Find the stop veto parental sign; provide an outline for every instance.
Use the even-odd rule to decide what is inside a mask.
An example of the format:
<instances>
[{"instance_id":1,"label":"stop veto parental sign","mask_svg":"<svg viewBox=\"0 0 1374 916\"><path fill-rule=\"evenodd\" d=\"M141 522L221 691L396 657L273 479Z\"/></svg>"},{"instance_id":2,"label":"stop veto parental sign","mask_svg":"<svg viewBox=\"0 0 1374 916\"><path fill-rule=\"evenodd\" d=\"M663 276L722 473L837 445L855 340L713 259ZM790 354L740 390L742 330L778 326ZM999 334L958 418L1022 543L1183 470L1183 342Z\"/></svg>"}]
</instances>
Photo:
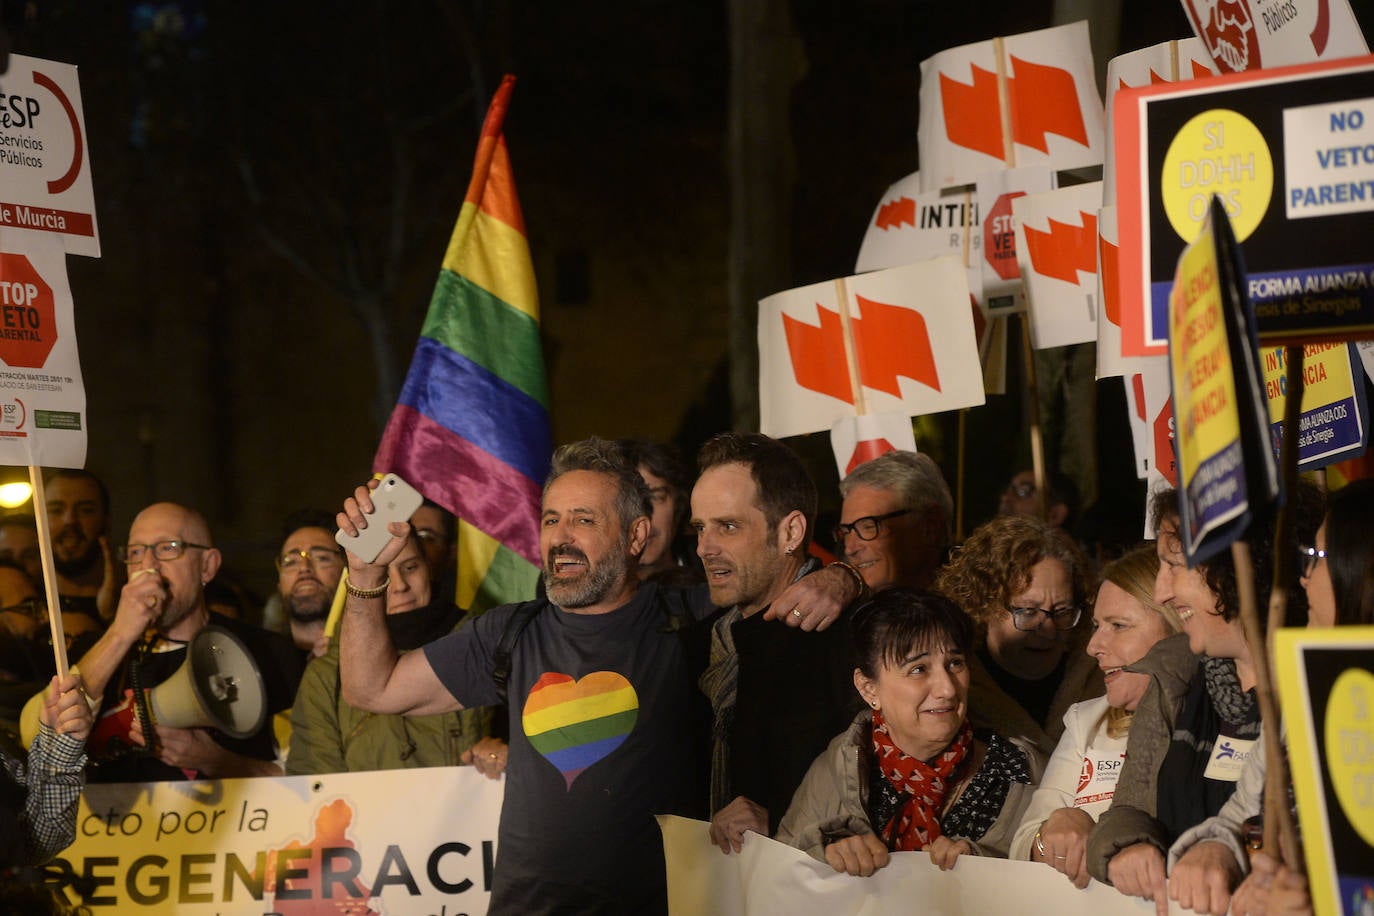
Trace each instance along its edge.
<instances>
[{"instance_id":1,"label":"stop veto parental sign","mask_svg":"<svg viewBox=\"0 0 1374 916\"><path fill-rule=\"evenodd\" d=\"M10 367L40 368L45 364L57 340L54 293L25 255L0 252L0 360Z\"/></svg>"}]
</instances>

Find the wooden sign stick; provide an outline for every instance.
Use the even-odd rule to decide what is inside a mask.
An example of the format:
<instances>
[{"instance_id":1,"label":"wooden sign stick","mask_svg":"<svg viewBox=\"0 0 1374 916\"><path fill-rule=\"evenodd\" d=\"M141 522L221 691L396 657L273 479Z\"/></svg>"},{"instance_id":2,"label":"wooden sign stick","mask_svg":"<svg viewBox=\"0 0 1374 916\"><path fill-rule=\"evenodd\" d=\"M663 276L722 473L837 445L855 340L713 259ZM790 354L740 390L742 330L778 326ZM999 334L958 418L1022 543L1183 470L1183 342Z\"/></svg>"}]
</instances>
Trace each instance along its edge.
<instances>
[{"instance_id":1,"label":"wooden sign stick","mask_svg":"<svg viewBox=\"0 0 1374 916\"><path fill-rule=\"evenodd\" d=\"M57 591L57 579L53 557L51 538L44 486L41 470L38 466L28 465L32 492L32 499L43 573L47 607L57 673L62 678L69 672L65 637L61 614L60 598Z\"/></svg>"}]
</instances>

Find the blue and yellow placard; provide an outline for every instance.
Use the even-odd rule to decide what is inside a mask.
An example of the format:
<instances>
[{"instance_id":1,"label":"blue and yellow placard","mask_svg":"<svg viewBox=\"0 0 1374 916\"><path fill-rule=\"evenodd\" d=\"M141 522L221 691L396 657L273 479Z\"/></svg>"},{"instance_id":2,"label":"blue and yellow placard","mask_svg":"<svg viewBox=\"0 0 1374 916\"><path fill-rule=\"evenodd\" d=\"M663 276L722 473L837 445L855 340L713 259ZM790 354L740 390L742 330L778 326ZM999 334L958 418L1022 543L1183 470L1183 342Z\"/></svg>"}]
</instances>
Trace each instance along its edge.
<instances>
[{"instance_id":1,"label":"blue and yellow placard","mask_svg":"<svg viewBox=\"0 0 1374 916\"><path fill-rule=\"evenodd\" d=\"M1363 914L1374 904L1374 672L1374 627L1337 627L1326 629L1281 629L1275 632L1276 669L1302 841L1314 911L1318 913Z\"/></svg>"},{"instance_id":2,"label":"blue and yellow placard","mask_svg":"<svg viewBox=\"0 0 1374 916\"><path fill-rule=\"evenodd\" d=\"M1367 445L1366 400L1362 365L1354 345L1346 343L1319 343L1303 346L1303 386L1298 438L1298 470L1314 470L1361 454ZM1261 358L1274 453L1279 452L1283 434L1283 417L1286 401L1287 373L1284 348L1263 348Z\"/></svg>"}]
</instances>

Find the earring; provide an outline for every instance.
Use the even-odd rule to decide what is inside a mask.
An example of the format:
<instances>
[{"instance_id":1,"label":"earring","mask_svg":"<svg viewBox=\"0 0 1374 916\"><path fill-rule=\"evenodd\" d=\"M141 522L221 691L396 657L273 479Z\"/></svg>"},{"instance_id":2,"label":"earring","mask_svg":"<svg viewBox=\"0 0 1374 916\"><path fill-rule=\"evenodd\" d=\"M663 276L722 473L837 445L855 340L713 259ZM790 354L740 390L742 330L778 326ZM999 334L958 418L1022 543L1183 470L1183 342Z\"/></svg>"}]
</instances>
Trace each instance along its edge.
<instances>
[{"instance_id":1,"label":"earring","mask_svg":"<svg viewBox=\"0 0 1374 916\"><path fill-rule=\"evenodd\" d=\"M796 548L792 546L790 546L785 549L785 555L789 557L793 556L795 549Z\"/></svg>"}]
</instances>

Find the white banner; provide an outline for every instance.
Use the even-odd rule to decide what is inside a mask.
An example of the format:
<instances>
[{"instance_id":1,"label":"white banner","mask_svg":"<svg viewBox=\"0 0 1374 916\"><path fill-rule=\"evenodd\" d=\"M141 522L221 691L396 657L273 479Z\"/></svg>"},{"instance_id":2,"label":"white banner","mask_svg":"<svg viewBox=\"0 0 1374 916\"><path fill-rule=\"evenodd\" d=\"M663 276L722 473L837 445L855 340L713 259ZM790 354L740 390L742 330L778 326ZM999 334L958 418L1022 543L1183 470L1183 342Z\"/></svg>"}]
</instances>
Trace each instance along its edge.
<instances>
[{"instance_id":1,"label":"white banner","mask_svg":"<svg viewBox=\"0 0 1374 916\"><path fill-rule=\"evenodd\" d=\"M68 889L70 902L122 914L308 914L347 913L357 916L396 914L482 914L487 910L504 782L488 780L469 766L291 777L87 786L78 815L76 842L56 862L87 882L84 900Z\"/></svg>"},{"instance_id":2,"label":"white banner","mask_svg":"<svg viewBox=\"0 0 1374 916\"><path fill-rule=\"evenodd\" d=\"M857 466L894 450L917 452L917 448L911 418L902 412L847 417L837 420L830 430L831 444L839 475L842 480Z\"/></svg>"},{"instance_id":3,"label":"white banner","mask_svg":"<svg viewBox=\"0 0 1374 916\"><path fill-rule=\"evenodd\" d=\"M940 871L924 852L893 852L889 865L867 878L844 875L801 851L756 834L746 834L741 853L726 855L708 841L708 823L683 818L659 817L667 862L670 913L685 916L708 913L714 916L785 913L789 916L840 916L847 913L874 916L918 913L951 916L1016 913L1051 913L1062 916L1132 916L1155 913L1154 903L1132 898L1093 880L1084 891L1076 889L1064 876L1043 864L970 856L961 858L950 871ZM1172 903L1170 913L1191 913Z\"/></svg>"},{"instance_id":4,"label":"white banner","mask_svg":"<svg viewBox=\"0 0 1374 916\"><path fill-rule=\"evenodd\" d=\"M1060 170L1099 165L1103 162L1103 106L1098 92L1086 20L1070 24L957 47L941 52L922 62L918 137L922 189L929 190L973 183L982 174L1002 168L1038 165ZM1011 138L1004 137L1004 124L1010 126ZM1004 98L1009 111L1001 110Z\"/></svg>"},{"instance_id":5,"label":"white banner","mask_svg":"<svg viewBox=\"0 0 1374 916\"><path fill-rule=\"evenodd\" d=\"M85 463L87 444L86 399L80 366L71 295L68 282L63 244L58 236L0 229L0 464L82 468Z\"/></svg>"},{"instance_id":6,"label":"white banner","mask_svg":"<svg viewBox=\"0 0 1374 916\"><path fill-rule=\"evenodd\" d=\"M855 269L858 273L894 267L945 255L954 255L971 264L980 256L978 249L982 239L977 231L978 211L972 192L968 190L921 192L920 175L917 171L905 177L887 189L873 213L860 248Z\"/></svg>"},{"instance_id":7,"label":"white banner","mask_svg":"<svg viewBox=\"0 0 1374 916\"><path fill-rule=\"evenodd\" d=\"M1022 280L1017 258L1016 236L1011 201L1027 194L1046 193L1056 188L1056 173L1047 167L1026 167L999 171L980 175L976 183L978 208L981 218L982 253L981 264L984 302L990 304L997 297L1012 296L1022 289Z\"/></svg>"},{"instance_id":8,"label":"white banner","mask_svg":"<svg viewBox=\"0 0 1374 916\"><path fill-rule=\"evenodd\" d=\"M966 270L957 257L948 256L777 293L759 302L759 320L761 432L778 438L829 429L840 418L871 413L903 412L911 416L983 404L984 394L974 327L974 306L968 287Z\"/></svg>"},{"instance_id":9,"label":"white banner","mask_svg":"<svg viewBox=\"0 0 1374 916\"><path fill-rule=\"evenodd\" d=\"M8 71L0 75L0 228L50 234L63 241L67 253L97 257L101 256L91 177L90 156L76 66L17 55L10 55Z\"/></svg>"},{"instance_id":10,"label":"white banner","mask_svg":"<svg viewBox=\"0 0 1374 916\"><path fill-rule=\"evenodd\" d=\"M1044 349L1097 340L1097 301L1098 243L1097 215L1101 205L1101 181L1016 198L1011 202L1017 239L1017 255L1030 307L1031 338L1035 349Z\"/></svg>"},{"instance_id":11,"label":"white banner","mask_svg":"<svg viewBox=\"0 0 1374 916\"><path fill-rule=\"evenodd\" d=\"M1368 46L1347 0L1181 0L1183 8L1198 36L1221 72L1235 72L1368 54Z\"/></svg>"}]
</instances>

